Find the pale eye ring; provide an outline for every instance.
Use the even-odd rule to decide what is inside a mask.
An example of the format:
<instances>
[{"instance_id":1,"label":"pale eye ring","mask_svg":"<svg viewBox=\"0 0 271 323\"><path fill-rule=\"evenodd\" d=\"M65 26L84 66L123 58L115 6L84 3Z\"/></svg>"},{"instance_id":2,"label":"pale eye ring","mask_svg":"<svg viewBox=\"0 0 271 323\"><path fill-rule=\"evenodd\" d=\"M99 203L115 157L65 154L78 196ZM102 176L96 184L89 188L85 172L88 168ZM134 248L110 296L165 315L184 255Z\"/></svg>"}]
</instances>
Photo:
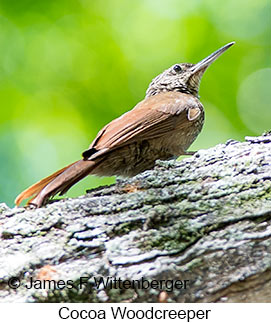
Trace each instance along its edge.
<instances>
[{"instance_id":1,"label":"pale eye ring","mask_svg":"<svg viewBox=\"0 0 271 323\"><path fill-rule=\"evenodd\" d=\"M180 73L182 71L182 67L178 64L177 64L173 66L173 70L177 73Z\"/></svg>"}]
</instances>

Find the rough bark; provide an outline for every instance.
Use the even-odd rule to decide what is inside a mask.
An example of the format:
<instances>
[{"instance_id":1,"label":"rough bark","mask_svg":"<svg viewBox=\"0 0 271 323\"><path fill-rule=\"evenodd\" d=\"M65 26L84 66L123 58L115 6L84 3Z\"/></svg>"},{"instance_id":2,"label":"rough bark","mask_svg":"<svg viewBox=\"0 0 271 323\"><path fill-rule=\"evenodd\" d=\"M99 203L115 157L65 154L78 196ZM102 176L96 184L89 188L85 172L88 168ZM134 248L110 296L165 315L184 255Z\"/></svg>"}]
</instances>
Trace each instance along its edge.
<instances>
[{"instance_id":1,"label":"rough bark","mask_svg":"<svg viewBox=\"0 0 271 323\"><path fill-rule=\"evenodd\" d=\"M78 198L58 201L36 210L26 210L22 208L9 209L5 204L0 204L1 239L0 244L0 301L5 302L124 302L154 302L166 300L172 302L271 302L271 134L262 136L246 138L245 142L230 141L207 150L201 150L192 157L180 161L158 162L154 170L147 171L129 180L118 180L117 184L92 190L87 194ZM131 282L142 278L150 280L188 280L186 289L174 288L172 292L167 288L123 288L94 288L94 277L110 276ZM72 288L25 289L31 277L37 281L52 280L73 280ZM19 277L21 286L14 290L8 286L8 280L12 277ZM80 277L87 277L89 283L80 287Z\"/></svg>"}]
</instances>

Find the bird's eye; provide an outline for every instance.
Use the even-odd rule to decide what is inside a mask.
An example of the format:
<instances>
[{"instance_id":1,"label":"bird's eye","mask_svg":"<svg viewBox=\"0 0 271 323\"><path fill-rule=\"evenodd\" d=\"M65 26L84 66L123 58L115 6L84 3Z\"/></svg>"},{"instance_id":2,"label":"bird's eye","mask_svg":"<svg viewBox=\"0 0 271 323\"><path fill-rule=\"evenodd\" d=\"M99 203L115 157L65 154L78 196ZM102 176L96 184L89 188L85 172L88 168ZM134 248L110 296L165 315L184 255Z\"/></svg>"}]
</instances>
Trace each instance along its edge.
<instances>
[{"instance_id":1,"label":"bird's eye","mask_svg":"<svg viewBox=\"0 0 271 323\"><path fill-rule=\"evenodd\" d=\"M177 73L180 73L182 71L182 67L178 64L177 64L173 66L173 70Z\"/></svg>"}]
</instances>

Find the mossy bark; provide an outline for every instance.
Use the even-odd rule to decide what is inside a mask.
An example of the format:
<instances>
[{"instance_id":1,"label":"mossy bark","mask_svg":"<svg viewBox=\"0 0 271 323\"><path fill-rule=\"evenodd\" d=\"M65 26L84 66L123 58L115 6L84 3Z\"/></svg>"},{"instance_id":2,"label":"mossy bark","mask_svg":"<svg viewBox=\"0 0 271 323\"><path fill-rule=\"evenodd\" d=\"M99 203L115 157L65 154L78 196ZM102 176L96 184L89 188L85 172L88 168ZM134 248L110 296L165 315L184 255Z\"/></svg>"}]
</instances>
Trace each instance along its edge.
<instances>
[{"instance_id":1,"label":"mossy bark","mask_svg":"<svg viewBox=\"0 0 271 323\"><path fill-rule=\"evenodd\" d=\"M0 301L5 302L61 302L155 302L159 301L180 302L271 302L271 135L267 134L259 137L247 138L245 142L230 141L207 150L201 150L192 157L180 161L158 162L154 170L147 171L129 180L118 180L115 185L98 188L79 198L61 200L36 210L26 210L22 208L9 209L4 204L0 205L1 236L0 245ZM95 279L100 276L132 281L143 279L148 280L188 281L186 288L146 288L111 288L95 287ZM71 281L72 285L60 288L26 288L31 278L37 281ZM16 289L9 288L8 282L11 277L19 277L21 285ZM80 287L80 277L84 277L84 284Z\"/></svg>"}]
</instances>

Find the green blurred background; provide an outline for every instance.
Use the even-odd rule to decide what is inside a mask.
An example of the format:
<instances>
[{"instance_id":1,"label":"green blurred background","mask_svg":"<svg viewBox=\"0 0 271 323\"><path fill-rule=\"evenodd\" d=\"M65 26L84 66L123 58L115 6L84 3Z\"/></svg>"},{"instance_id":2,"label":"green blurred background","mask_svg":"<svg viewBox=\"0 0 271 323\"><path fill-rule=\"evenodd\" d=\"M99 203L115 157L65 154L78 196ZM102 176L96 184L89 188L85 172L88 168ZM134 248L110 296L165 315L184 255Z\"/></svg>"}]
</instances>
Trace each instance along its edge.
<instances>
[{"instance_id":1,"label":"green blurred background","mask_svg":"<svg viewBox=\"0 0 271 323\"><path fill-rule=\"evenodd\" d=\"M195 63L223 45L233 40L237 43L208 69L202 80L200 95L206 110L206 122L203 130L191 149L207 148L231 138L242 141L245 135L257 135L271 128L271 46L270 0L229 0L225 1L209 0L80 0L48 0L44 1L30 0L0 0L0 100L1 104L0 125L0 200L12 206L15 196L29 185L69 163L79 159L82 151L86 149L100 128L110 121L133 107L136 103L144 98L145 91L152 78L173 64L179 62L190 62ZM114 178L97 178L90 176L70 190L68 196L80 195L88 188L113 182Z\"/></svg>"}]
</instances>

